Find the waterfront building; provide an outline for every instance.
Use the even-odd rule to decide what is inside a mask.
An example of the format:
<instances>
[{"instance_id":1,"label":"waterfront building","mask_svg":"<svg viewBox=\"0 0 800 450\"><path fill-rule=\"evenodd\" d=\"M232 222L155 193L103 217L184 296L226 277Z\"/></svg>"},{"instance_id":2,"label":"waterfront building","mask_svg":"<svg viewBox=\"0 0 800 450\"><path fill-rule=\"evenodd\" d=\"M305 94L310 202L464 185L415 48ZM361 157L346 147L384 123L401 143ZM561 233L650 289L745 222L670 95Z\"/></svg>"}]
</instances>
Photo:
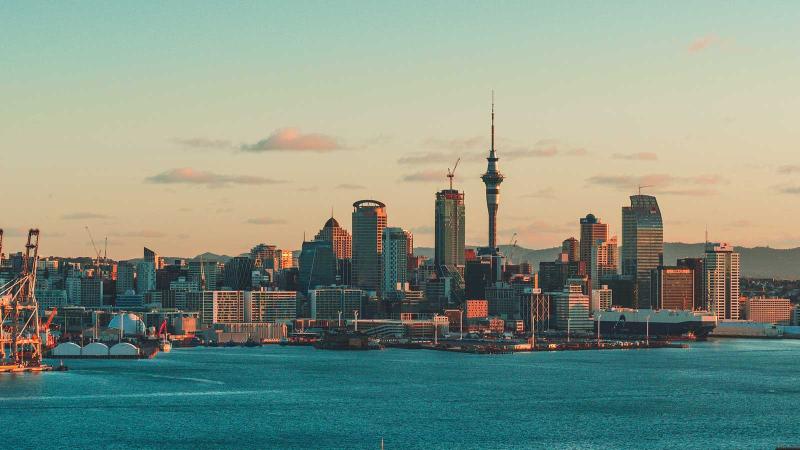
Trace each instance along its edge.
<instances>
[{"instance_id":1,"label":"waterfront building","mask_svg":"<svg viewBox=\"0 0 800 450\"><path fill-rule=\"evenodd\" d=\"M263 291L250 291L244 292L244 322L251 323L272 323L280 321L290 321L296 319L297 301L297 292L293 291Z\"/></svg>"},{"instance_id":2,"label":"waterfront building","mask_svg":"<svg viewBox=\"0 0 800 450\"><path fill-rule=\"evenodd\" d=\"M465 214L464 193L451 188L436 192L435 211L435 223L434 236L435 240L434 263L435 267L448 266L455 268L463 268L465 264Z\"/></svg>"},{"instance_id":3,"label":"waterfront building","mask_svg":"<svg viewBox=\"0 0 800 450\"><path fill-rule=\"evenodd\" d=\"M381 257L383 249L383 231L387 224L386 204L373 200L362 200L353 203L352 224L352 277L353 285L364 290L378 291L381 284Z\"/></svg>"},{"instance_id":4,"label":"waterfront building","mask_svg":"<svg viewBox=\"0 0 800 450\"><path fill-rule=\"evenodd\" d=\"M203 291L199 292L187 292L187 309L200 312L200 323L207 327L217 323L239 323L244 322L244 295L243 291Z\"/></svg>"},{"instance_id":5,"label":"waterfront building","mask_svg":"<svg viewBox=\"0 0 800 450\"><path fill-rule=\"evenodd\" d=\"M694 277L694 295L693 293L694 302L693 306L695 310L703 310L707 309L707 305L704 284L704 263L703 258L683 258L677 260L677 267L682 268L691 269Z\"/></svg>"},{"instance_id":6,"label":"waterfront building","mask_svg":"<svg viewBox=\"0 0 800 450\"><path fill-rule=\"evenodd\" d=\"M651 286L651 297L653 300L653 309L686 310L692 310L695 303L694 297L695 289L694 283L695 279L693 270L688 268L660 266L652 271Z\"/></svg>"},{"instance_id":7,"label":"waterfront building","mask_svg":"<svg viewBox=\"0 0 800 450\"><path fill-rule=\"evenodd\" d=\"M299 283L301 292L305 292L318 286L328 286L336 284L337 268L337 259L330 242L322 240L316 240L303 242L299 262Z\"/></svg>"},{"instance_id":8,"label":"waterfront building","mask_svg":"<svg viewBox=\"0 0 800 450\"><path fill-rule=\"evenodd\" d=\"M718 319L738 320L740 316L739 311L740 287L740 257L732 245L725 243L707 243L705 248L704 269L704 286L706 293L707 304L708 310L715 314Z\"/></svg>"},{"instance_id":9,"label":"waterfront building","mask_svg":"<svg viewBox=\"0 0 800 450\"><path fill-rule=\"evenodd\" d=\"M481 319L489 317L489 305L487 300L466 300L464 308L465 310L465 319Z\"/></svg>"},{"instance_id":10,"label":"waterfront building","mask_svg":"<svg viewBox=\"0 0 800 450\"><path fill-rule=\"evenodd\" d=\"M619 262L619 254L616 236L603 240L598 240L591 247L591 254L590 261L585 266L592 271L586 273L590 276L592 288L599 288L601 278L617 274Z\"/></svg>"},{"instance_id":11,"label":"waterfront building","mask_svg":"<svg viewBox=\"0 0 800 450\"><path fill-rule=\"evenodd\" d=\"M115 290L117 294L125 293L128 291L135 289L135 270L134 265L126 261L120 261L117 266L117 276Z\"/></svg>"},{"instance_id":12,"label":"waterfront building","mask_svg":"<svg viewBox=\"0 0 800 450\"><path fill-rule=\"evenodd\" d=\"M663 222L659 206L654 196L638 194L630 197L631 205L622 207L622 274L633 276L636 286L634 293L634 306L640 308L651 308L650 289L651 271L663 264Z\"/></svg>"},{"instance_id":13,"label":"waterfront building","mask_svg":"<svg viewBox=\"0 0 800 450\"><path fill-rule=\"evenodd\" d=\"M592 255L593 247L599 242L605 242L608 238L608 225L599 221L601 220L592 214L587 214L587 216L580 219L580 260L586 261L586 268L587 274L592 274Z\"/></svg>"},{"instance_id":14,"label":"waterfront building","mask_svg":"<svg viewBox=\"0 0 800 450\"><path fill-rule=\"evenodd\" d=\"M317 320L338 320L340 311L344 320L348 320L354 318L354 312L358 310L362 317L364 316L363 299L364 295L364 291L357 289L350 289L342 287L330 287L311 290L308 293L311 306L311 318Z\"/></svg>"},{"instance_id":15,"label":"waterfront building","mask_svg":"<svg viewBox=\"0 0 800 450\"><path fill-rule=\"evenodd\" d=\"M559 330L582 331L590 331L595 327L590 317L590 299L588 295L584 294L580 286L576 285L569 285L560 292L552 294L553 299L555 303L556 321L556 325Z\"/></svg>"},{"instance_id":16,"label":"waterfront building","mask_svg":"<svg viewBox=\"0 0 800 450\"><path fill-rule=\"evenodd\" d=\"M40 312L47 309L58 308L68 305L69 303L66 290L60 289L51 289L47 290L36 290L36 298Z\"/></svg>"},{"instance_id":17,"label":"waterfront building","mask_svg":"<svg viewBox=\"0 0 800 450\"><path fill-rule=\"evenodd\" d=\"M398 291L405 291L409 289L408 268L408 258L409 252L408 245L411 240L411 233L398 227L388 227L383 230L382 275L382 295L386 296Z\"/></svg>"},{"instance_id":18,"label":"waterfront building","mask_svg":"<svg viewBox=\"0 0 800 450\"><path fill-rule=\"evenodd\" d=\"M151 261L141 261L137 263L136 293L144 294L150 291L155 290L156 286L156 269L154 263Z\"/></svg>"},{"instance_id":19,"label":"waterfront building","mask_svg":"<svg viewBox=\"0 0 800 450\"><path fill-rule=\"evenodd\" d=\"M169 301L164 301L163 307L173 307L182 310L187 309L187 293L200 291L200 287L197 281L183 277L180 277L176 280L171 282L170 284L168 293Z\"/></svg>"},{"instance_id":20,"label":"waterfront building","mask_svg":"<svg viewBox=\"0 0 800 450\"><path fill-rule=\"evenodd\" d=\"M611 308L613 303L613 291L606 285L602 285L597 288L593 289L591 295L592 300L591 305L591 311L593 315L597 312L607 310Z\"/></svg>"},{"instance_id":21,"label":"waterfront building","mask_svg":"<svg viewBox=\"0 0 800 450\"><path fill-rule=\"evenodd\" d=\"M580 261L581 257L581 245L579 240L573 237L570 237L562 242L562 247L561 252L567 255L567 260L570 262L575 262Z\"/></svg>"},{"instance_id":22,"label":"waterfront building","mask_svg":"<svg viewBox=\"0 0 800 450\"><path fill-rule=\"evenodd\" d=\"M776 298L755 297L745 299L741 313L743 319L756 322L773 323L783 325L790 325L792 321L792 305L790 300L785 298Z\"/></svg>"},{"instance_id":23,"label":"waterfront building","mask_svg":"<svg viewBox=\"0 0 800 450\"><path fill-rule=\"evenodd\" d=\"M352 259L352 237L347 231L341 227L335 218L332 215L326 222L321 230L317 234L313 239L330 242L337 259Z\"/></svg>"},{"instance_id":24,"label":"waterfront building","mask_svg":"<svg viewBox=\"0 0 800 450\"><path fill-rule=\"evenodd\" d=\"M223 275L223 285L226 289L235 291L238 290L248 290L252 289L252 273L255 267L252 258L245 256L236 256L225 263Z\"/></svg>"}]
</instances>

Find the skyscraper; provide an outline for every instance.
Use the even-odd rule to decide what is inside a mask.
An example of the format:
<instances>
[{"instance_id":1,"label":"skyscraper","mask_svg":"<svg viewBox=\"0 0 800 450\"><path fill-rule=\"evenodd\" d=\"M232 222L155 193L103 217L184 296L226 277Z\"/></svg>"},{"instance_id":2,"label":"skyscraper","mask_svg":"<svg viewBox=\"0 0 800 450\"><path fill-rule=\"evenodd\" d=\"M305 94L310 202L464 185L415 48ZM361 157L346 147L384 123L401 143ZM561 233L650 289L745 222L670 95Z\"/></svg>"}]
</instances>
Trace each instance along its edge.
<instances>
[{"instance_id":1,"label":"skyscraper","mask_svg":"<svg viewBox=\"0 0 800 450\"><path fill-rule=\"evenodd\" d=\"M269 245L262 243L253 247L250 252L250 257L253 261L254 267L262 269L272 269L276 270L281 268L282 260L281 259L282 251L274 245Z\"/></svg>"},{"instance_id":2,"label":"skyscraper","mask_svg":"<svg viewBox=\"0 0 800 450\"><path fill-rule=\"evenodd\" d=\"M386 204L375 200L360 200L353 204L354 209L352 215L352 257L353 261L352 268L352 275L353 285L365 290L378 291L381 284L381 260L383 231L387 224Z\"/></svg>"},{"instance_id":3,"label":"skyscraper","mask_svg":"<svg viewBox=\"0 0 800 450\"><path fill-rule=\"evenodd\" d=\"M704 269L704 284L709 311L716 315L718 319L726 319L739 320L740 282L740 254L734 251L733 245L725 243L707 243L705 248Z\"/></svg>"},{"instance_id":4,"label":"skyscraper","mask_svg":"<svg viewBox=\"0 0 800 450\"><path fill-rule=\"evenodd\" d=\"M580 241L573 237L570 237L562 242L562 253L567 254L568 262L575 262L581 260L580 247Z\"/></svg>"},{"instance_id":5,"label":"skyscraper","mask_svg":"<svg viewBox=\"0 0 800 450\"><path fill-rule=\"evenodd\" d=\"M631 205L622 208L622 274L635 277L635 291L634 305L639 308L652 308L650 283L652 270L663 264L663 224L660 210L656 198L652 196L639 194L630 197Z\"/></svg>"},{"instance_id":6,"label":"skyscraper","mask_svg":"<svg viewBox=\"0 0 800 450\"><path fill-rule=\"evenodd\" d=\"M336 284L337 266L337 260L330 242L322 240L315 240L303 242L299 262L299 283L301 292L306 292L319 286L328 286Z\"/></svg>"},{"instance_id":7,"label":"skyscraper","mask_svg":"<svg viewBox=\"0 0 800 450\"><path fill-rule=\"evenodd\" d=\"M651 290L652 290L651 297L654 309L687 310L692 310L694 307L694 275L693 270L689 268L671 267L660 266L652 271Z\"/></svg>"},{"instance_id":8,"label":"skyscraper","mask_svg":"<svg viewBox=\"0 0 800 450\"><path fill-rule=\"evenodd\" d=\"M580 259L586 262L586 268L587 274L592 274L592 248L598 241L602 242L608 240L608 225L601 222L594 214L589 214L585 217L580 219Z\"/></svg>"},{"instance_id":9,"label":"skyscraper","mask_svg":"<svg viewBox=\"0 0 800 450\"><path fill-rule=\"evenodd\" d=\"M139 294L144 294L153 290L156 288L156 269L153 260L148 261L146 260L138 262L136 268L137 268L136 291Z\"/></svg>"},{"instance_id":10,"label":"skyscraper","mask_svg":"<svg viewBox=\"0 0 800 450\"><path fill-rule=\"evenodd\" d=\"M337 220L332 215L326 222L321 230L315 235L315 240L322 240L330 242L331 244L337 259L350 259L352 256L352 237L345 229L341 228Z\"/></svg>"},{"instance_id":11,"label":"skyscraper","mask_svg":"<svg viewBox=\"0 0 800 450\"><path fill-rule=\"evenodd\" d=\"M442 266L463 267L465 263L465 216L464 193L451 189L446 189L436 193L435 212L435 244L434 263L437 268Z\"/></svg>"},{"instance_id":12,"label":"skyscraper","mask_svg":"<svg viewBox=\"0 0 800 450\"><path fill-rule=\"evenodd\" d=\"M118 263L116 286L116 294L123 294L130 290L135 290L135 268L130 262L122 261Z\"/></svg>"},{"instance_id":13,"label":"skyscraper","mask_svg":"<svg viewBox=\"0 0 800 450\"><path fill-rule=\"evenodd\" d=\"M496 237L497 227L497 214L500 196L499 191L499 185L503 182L504 177L498 170L497 163L499 159L496 154L494 143L494 101L492 101L491 116L491 142L489 155L487 158L487 170L481 177L486 187L486 197L489 223L488 224L488 247L493 254L497 254L497 241Z\"/></svg>"},{"instance_id":14,"label":"skyscraper","mask_svg":"<svg viewBox=\"0 0 800 450\"><path fill-rule=\"evenodd\" d=\"M162 268L162 261L159 255L155 252L144 246L143 253L143 260L146 262L152 262L155 270Z\"/></svg>"},{"instance_id":15,"label":"skyscraper","mask_svg":"<svg viewBox=\"0 0 800 450\"><path fill-rule=\"evenodd\" d=\"M592 288L598 288L602 283L599 281L604 277L615 275L618 273L619 255L617 237L614 236L605 240L598 240L591 247L591 256L586 265L592 269L589 273L591 281Z\"/></svg>"},{"instance_id":16,"label":"skyscraper","mask_svg":"<svg viewBox=\"0 0 800 450\"><path fill-rule=\"evenodd\" d=\"M408 290L408 253L409 232L397 227L389 227L384 229L383 234L382 273L382 294L385 297L393 292Z\"/></svg>"}]
</instances>

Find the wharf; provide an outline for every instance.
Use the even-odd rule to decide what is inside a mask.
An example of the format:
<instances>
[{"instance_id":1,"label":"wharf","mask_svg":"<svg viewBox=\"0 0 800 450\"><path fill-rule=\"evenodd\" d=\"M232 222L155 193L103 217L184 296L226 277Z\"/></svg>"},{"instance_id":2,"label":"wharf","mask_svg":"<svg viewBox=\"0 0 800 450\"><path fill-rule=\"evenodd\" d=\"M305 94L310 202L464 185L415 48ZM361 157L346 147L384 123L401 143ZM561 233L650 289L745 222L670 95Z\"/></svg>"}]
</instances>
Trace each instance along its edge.
<instances>
[{"instance_id":1,"label":"wharf","mask_svg":"<svg viewBox=\"0 0 800 450\"><path fill-rule=\"evenodd\" d=\"M45 372L52 371L53 367L47 365L33 366L4 365L0 365L0 373L24 373L41 372Z\"/></svg>"}]
</instances>

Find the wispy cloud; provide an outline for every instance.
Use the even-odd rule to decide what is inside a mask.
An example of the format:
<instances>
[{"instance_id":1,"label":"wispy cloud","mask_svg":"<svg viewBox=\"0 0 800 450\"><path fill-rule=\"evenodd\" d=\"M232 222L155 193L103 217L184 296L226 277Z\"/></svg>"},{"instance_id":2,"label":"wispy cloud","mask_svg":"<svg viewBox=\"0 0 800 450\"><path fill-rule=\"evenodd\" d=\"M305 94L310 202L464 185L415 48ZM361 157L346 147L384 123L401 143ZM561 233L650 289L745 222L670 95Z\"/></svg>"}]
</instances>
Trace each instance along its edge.
<instances>
[{"instance_id":1,"label":"wispy cloud","mask_svg":"<svg viewBox=\"0 0 800 450\"><path fill-rule=\"evenodd\" d=\"M196 137L192 138L175 138L171 141L183 147L195 149L209 150L226 149L231 149L235 148L231 141L222 139L212 139L200 137Z\"/></svg>"},{"instance_id":2,"label":"wispy cloud","mask_svg":"<svg viewBox=\"0 0 800 450\"><path fill-rule=\"evenodd\" d=\"M713 35L705 35L694 40L688 45L687 49L689 53L698 53L706 50L720 42L719 38Z\"/></svg>"},{"instance_id":3,"label":"wispy cloud","mask_svg":"<svg viewBox=\"0 0 800 450\"><path fill-rule=\"evenodd\" d=\"M424 225L422 226L412 227L410 230L413 234L424 235L434 234L435 231L433 226L430 226Z\"/></svg>"},{"instance_id":4,"label":"wispy cloud","mask_svg":"<svg viewBox=\"0 0 800 450\"><path fill-rule=\"evenodd\" d=\"M244 144L240 147L242 151L253 152L285 151L308 152L328 152L342 149L341 145L336 138L324 134L314 133L303 133L294 128L285 128L276 131L268 137L253 144Z\"/></svg>"},{"instance_id":5,"label":"wispy cloud","mask_svg":"<svg viewBox=\"0 0 800 450\"><path fill-rule=\"evenodd\" d=\"M66 220L82 220L103 219L107 219L111 217L103 214L88 212L75 212L73 213L69 213L61 215L61 219Z\"/></svg>"},{"instance_id":6,"label":"wispy cloud","mask_svg":"<svg viewBox=\"0 0 800 450\"><path fill-rule=\"evenodd\" d=\"M483 136L475 136L473 137L448 139L430 138L423 142L425 146L443 149L447 149L456 151L477 150L487 147L489 140Z\"/></svg>"},{"instance_id":7,"label":"wispy cloud","mask_svg":"<svg viewBox=\"0 0 800 450\"><path fill-rule=\"evenodd\" d=\"M407 165L417 165L440 164L453 164L459 157L463 160L478 160L482 157L477 153L467 154L469 153L462 154L450 152L415 152L402 157L397 160L398 164Z\"/></svg>"},{"instance_id":8,"label":"wispy cloud","mask_svg":"<svg viewBox=\"0 0 800 450\"><path fill-rule=\"evenodd\" d=\"M121 237L136 238L162 238L167 236L167 234L160 231L152 230L137 230L111 233L111 236Z\"/></svg>"},{"instance_id":9,"label":"wispy cloud","mask_svg":"<svg viewBox=\"0 0 800 450\"><path fill-rule=\"evenodd\" d=\"M674 176L666 174L650 174L641 176L619 175L620 176L601 175L590 177L586 182L591 185L612 187L616 189L633 191L638 186L647 186L652 192L664 195L675 195L698 196L714 195L718 192L709 186L723 184L725 180L716 175Z\"/></svg>"},{"instance_id":10,"label":"wispy cloud","mask_svg":"<svg viewBox=\"0 0 800 450\"><path fill-rule=\"evenodd\" d=\"M800 173L800 165L784 165L779 167L778 166L777 172L781 174L789 174Z\"/></svg>"},{"instance_id":11,"label":"wispy cloud","mask_svg":"<svg viewBox=\"0 0 800 450\"><path fill-rule=\"evenodd\" d=\"M277 219L265 217L261 217L257 218L252 218L247 220L246 223L250 224L259 225L273 225L284 224L287 222L282 219Z\"/></svg>"},{"instance_id":12,"label":"wispy cloud","mask_svg":"<svg viewBox=\"0 0 800 450\"><path fill-rule=\"evenodd\" d=\"M777 188L778 192L785 194L796 195L800 194L800 186L783 186Z\"/></svg>"},{"instance_id":13,"label":"wispy cloud","mask_svg":"<svg viewBox=\"0 0 800 450\"><path fill-rule=\"evenodd\" d=\"M367 188L363 185L347 183L343 183L341 184L340 184L335 187L336 189L345 190L362 190Z\"/></svg>"},{"instance_id":14,"label":"wispy cloud","mask_svg":"<svg viewBox=\"0 0 800 450\"><path fill-rule=\"evenodd\" d=\"M581 148L574 148L558 140L552 139L546 139L536 142L532 147L518 147L503 151L502 149L498 151L500 158L504 157L508 159L539 158L546 158L560 156L580 157L588 155L588 150Z\"/></svg>"},{"instance_id":15,"label":"wispy cloud","mask_svg":"<svg viewBox=\"0 0 800 450\"><path fill-rule=\"evenodd\" d=\"M444 172L440 171L430 170L432 171L424 171L408 174L402 177L402 180L408 182L442 182L447 179Z\"/></svg>"},{"instance_id":16,"label":"wispy cloud","mask_svg":"<svg viewBox=\"0 0 800 450\"><path fill-rule=\"evenodd\" d=\"M635 153L615 153L612 157L613 159L626 160L649 161L653 161L658 160L658 154L651 152L639 152Z\"/></svg>"},{"instance_id":17,"label":"wispy cloud","mask_svg":"<svg viewBox=\"0 0 800 450\"><path fill-rule=\"evenodd\" d=\"M520 197L527 198L551 199L555 198L556 190L550 187L539 189L536 191L524 194Z\"/></svg>"},{"instance_id":18,"label":"wispy cloud","mask_svg":"<svg viewBox=\"0 0 800 450\"><path fill-rule=\"evenodd\" d=\"M146 182L160 184L183 184L202 185L214 187L218 187L236 184L241 185L262 185L282 183L284 181L266 178L259 176L217 174L213 172L196 170L191 168L177 168L146 178Z\"/></svg>"}]
</instances>

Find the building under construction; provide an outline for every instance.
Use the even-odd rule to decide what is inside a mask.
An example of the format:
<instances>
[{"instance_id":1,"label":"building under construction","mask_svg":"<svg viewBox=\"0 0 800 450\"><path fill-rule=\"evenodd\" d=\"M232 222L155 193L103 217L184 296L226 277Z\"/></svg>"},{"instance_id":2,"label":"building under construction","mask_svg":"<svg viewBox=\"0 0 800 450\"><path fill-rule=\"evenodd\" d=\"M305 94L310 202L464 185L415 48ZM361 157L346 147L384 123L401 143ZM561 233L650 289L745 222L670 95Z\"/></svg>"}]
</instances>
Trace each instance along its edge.
<instances>
[{"instance_id":1,"label":"building under construction","mask_svg":"<svg viewBox=\"0 0 800 450\"><path fill-rule=\"evenodd\" d=\"M44 371L51 368L42 364L42 346L37 302L34 293L35 289L38 257L39 229L31 229L29 232L21 270L16 277L6 284L0 287L0 373L7 372ZM2 230L0 230L0 253L2 253Z\"/></svg>"}]
</instances>

